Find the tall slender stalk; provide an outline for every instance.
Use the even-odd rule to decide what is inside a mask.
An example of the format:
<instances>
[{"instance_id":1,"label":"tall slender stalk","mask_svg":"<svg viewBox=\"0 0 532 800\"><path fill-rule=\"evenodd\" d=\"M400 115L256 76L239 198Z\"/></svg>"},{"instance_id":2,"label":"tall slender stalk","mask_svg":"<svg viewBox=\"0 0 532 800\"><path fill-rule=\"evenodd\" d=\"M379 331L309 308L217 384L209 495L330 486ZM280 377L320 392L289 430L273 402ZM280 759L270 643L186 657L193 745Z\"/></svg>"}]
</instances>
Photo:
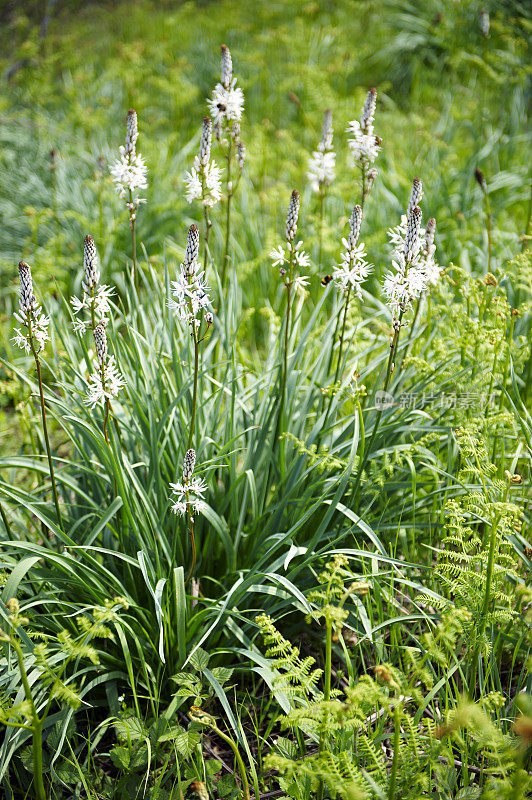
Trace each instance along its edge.
<instances>
[{"instance_id":1,"label":"tall slender stalk","mask_svg":"<svg viewBox=\"0 0 532 800\"><path fill-rule=\"evenodd\" d=\"M47 423L41 368L40 361L36 352L34 345L32 345L33 354L35 359L39 389L40 402L43 430L51 480L53 499L56 511L59 526L63 531L63 523L60 509L54 469L50 445Z\"/></svg>"},{"instance_id":2,"label":"tall slender stalk","mask_svg":"<svg viewBox=\"0 0 532 800\"><path fill-rule=\"evenodd\" d=\"M323 237L324 215L324 209L325 193L324 189L320 185L319 196L319 207L318 230L318 268L320 272L322 268L323 248Z\"/></svg>"},{"instance_id":3,"label":"tall slender stalk","mask_svg":"<svg viewBox=\"0 0 532 800\"><path fill-rule=\"evenodd\" d=\"M391 376L394 370L395 359L398 348L399 339L402 319L404 314L404 309L401 309L398 320L396 322L390 348L383 388L383 392L386 393L388 389ZM378 411L368 446L364 445L364 449L362 461L358 470L357 477L352 495L355 499L360 483L362 474L367 462L378 431L383 411L382 405Z\"/></svg>"},{"instance_id":4,"label":"tall slender stalk","mask_svg":"<svg viewBox=\"0 0 532 800\"><path fill-rule=\"evenodd\" d=\"M185 585L188 583L193 574L194 569L196 562L196 548L194 528L194 517L190 512L189 517L189 533L191 542L192 556L191 565L187 576L185 581Z\"/></svg>"},{"instance_id":5,"label":"tall slender stalk","mask_svg":"<svg viewBox=\"0 0 532 800\"><path fill-rule=\"evenodd\" d=\"M336 384L339 374L341 364L346 324L352 287L350 285L345 293L344 308L343 318L340 336L338 357L337 362L333 384Z\"/></svg>"},{"instance_id":6,"label":"tall slender stalk","mask_svg":"<svg viewBox=\"0 0 532 800\"><path fill-rule=\"evenodd\" d=\"M212 226L212 222L210 219L207 206L204 204L205 233L204 242L204 257L203 261L204 265L204 270L206 270L208 265L207 261L209 250L208 244L209 240L210 231Z\"/></svg>"},{"instance_id":7,"label":"tall slender stalk","mask_svg":"<svg viewBox=\"0 0 532 800\"><path fill-rule=\"evenodd\" d=\"M362 219L362 205L355 205L349 221L350 229L347 239L342 240L345 245L341 266L335 267L332 278L337 286L344 293L344 302L338 355L333 384L336 385L340 372L350 300L353 293L360 297L361 293L360 288L370 269L364 258L363 245L358 245L358 241ZM341 312L339 311L331 350L333 353L337 333L340 323ZM326 416L328 417L332 404L334 395L331 393Z\"/></svg>"},{"instance_id":8,"label":"tall slender stalk","mask_svg":"<svg viewBox=\"0 0 532 800\"><path fill-rule=\"evenodd\" d=\"M198 331L194 326L192 333L194 348L194 365L193 388L191 414L187 449L191 448L194 440L196 416L199 372L200 352L198 335Z\"/></svg>"},{"instance_id":9,"label":"tall slender stalk","mask_svg":"<svg viewBox=\"0 0 532 800\"><path fill-rule=\"evenodd\" d=\"M130 188L129 193L129 202L128 206L129 210L129 224L131 232L132 242L132 253L133 275L133 279L135 291L138 291L139 287L139 281L137 260L136 251L136 210L134 210L133 194Z\"/></svg>"},{"instance_id":10,"label":"tall slender stalk","mask_svg":"<svg viewBox=\"0 0 532 800\"><path fill-rule=\"evenodd\" d=\"M127 116L125 146L120 146L120 158L111 166L111 173L116 186L116 190L122 198L127 198L126 205L129 216L129 225L131 232L132 246L133 279L135 291L139 290L139 280L136 247L136 219L139 206L144 200L136 195L137 190L147 188L146 176L147 170L143 157L136 150L136 144L138 136L138 124L136 110L131 107Z\"/></svg>"},{"instance_id":11,"label":"tall slender stalk","mask_svg":"<svg viewBox=\"0 0 532 800\"><path fill-rule=\"evenodd\" d=\"M231 202L233 195L233 190L231 180L231 173L233 154L233 141L230 137L226 158L227 163L226 172L226 191L227 195L225 229L225 238L222 262L221 283L223 288L225 285L229 257L230 236L231 226Z\"/></svg>"}]
</instances>

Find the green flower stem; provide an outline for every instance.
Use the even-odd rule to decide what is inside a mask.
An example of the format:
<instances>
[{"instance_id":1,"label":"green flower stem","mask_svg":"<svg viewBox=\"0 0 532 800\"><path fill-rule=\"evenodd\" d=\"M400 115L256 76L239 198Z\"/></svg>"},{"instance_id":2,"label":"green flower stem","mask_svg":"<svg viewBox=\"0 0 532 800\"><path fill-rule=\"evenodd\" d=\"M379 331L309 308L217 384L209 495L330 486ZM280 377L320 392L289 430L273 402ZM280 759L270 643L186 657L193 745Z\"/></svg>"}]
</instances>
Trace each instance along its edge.
<instances>
[{"instance_id":1,"label":"green flower stem","mask_svg":"<svg viewBox=\"0 0 532 800\"><path fill-rule=\"evenodd\" d=\"M360 168L361 170L361 199L360 203L362 210L364 210L364 206L366 195L366 168L364 163L362 163Z\"/></svg>"},{"instance_id":2,"label":"green flower stem","mask_svg":"<svg viewBox=\"0 0 532 800\"><path fill-rule=\"evenodd\" d=\"M205 230L204 245L204 270L207 270L207 259L209 250L208 249L208 243L210 231L212 224L209 216L208 209L206 205L204 205Z\"/></svg>"},{"instance_id":3,"label":"green flower stem","mask_svg":"<svg viewBox=\"0 0 532 800\"><path fill-rule=\"evenodd\" d=\"M285 328L283 355L279 404L279 408L274 438L274 446L276 441L283 426L288 366L288 351L290 340L291 310L291 293L293 274L293 255L291 249L288 270L288 279L286 283L287 298ZM281 443L280 467L282 474L284 471L284 439Z\"/></svg>"},{"instance_id":4,"label":"green flower stem","mask_svg":"<svg viewBox=\"0 0 532 800\"><path fill-rule=\"evenodd\" d=\"M137 292L139 287L138 267L136 253L136 213L130 208L129 213L130 217L130 226L132 237L132 253L133 267L134 287ZM133 198L132 191L129 189L129 199L130 207L133 205Z\"/></svg>"},{"instance_id":5,"label":"green flower stem","mask_svg":"<svg viewBox=\"0 0 532 800\"><path fill-rule=\"evenodd\" d=\"M401 324L405 309L401 309L398 320L397 330L395 330L390 348L390 352L388 360L383 392L387 391L393 370L396 355L398 347ZM368 447L364 447L362 462L358 471L356 482L353 491L353 498L355 498L360 484L362 473L366 464L379 427L383 411L379 408Z\"/></svg>"},{"instance_id":6,"label":"green flower stem","mask_svg":"<svg viewBox=\"0 0 532 800\"><path fill-rule=\"evenodd\" d=\"M226 276L229 257L229 248L231 217L231 202L233 194L231 183L231 173L233 154L233 143L231 138L229 146L226 156L227 162L226 185L227 185L227 195L226 218L224 251L222 259L222 266L221 279L222 289L225 285Z\"/></svg>"},{"instance_id":7,"label":"green flower stem","mask_svg":"<svg viewBox=\"0 0 532 800\"><path fill-rule=\"evenodd\" d=\"M59 528L64 532L62 517L59 504L59 500L56 483L48 432L41 368L40 360L35 345L32 330L31 311L27 311L28 338L35 362L36 366L39 389L41 413L47 455L52 488L52 494Z\"/></svg>"},{"instance_id":8,"label":"green flower stem","mask_svg":"<svg viewBox=\"0 0 532 800\"><path fill-rule=\"evenodd\" d=\"M333 388L337 382L342 361L342 355L347 318L351 292L351 286L350 284L345 295L343 314L343 318L339 343L339 349L338 356L333 383ZM337 332L338 330L341 313L338 313L336 326L331 351L331 361L329 365L329 369L332 362L332 355ZM332 391L330 396L325 419L329 417L330 412L334 397L334 391Z\"/></svg>"},{"instance_id":9,"label":"green flower stem","mask_svg":"<svg viewBox=\"0 0 532 800\"><path fill-rule=\"evenodd\" d=\"M340 369L342 360L342 354L345 334L347 317L348 313L350 299L351 293L351 285L349 285L346 294L344 304L344 309L342 325L340 336L338 357L337 364L335 372L334 383L336 383L338 379Z\"/></svg>"},{"instance_id":10,"label":"green flower stem","mask_svg":"<svg viewBox=\"0 0 532 800\"><path fill-rule=\"evenodd\" d=\"M194 529L194 519L191 512L190 514L189 521L189 532L191 541L192 553L192 560L190 569L185 581L185 586L192 576L194 569L196 561L196 549ZM188 508L188 502L187 505Z\"/></svg>"},{"instance_id":11,"label":"green flower stem","mask_svg":"<svg viewBox=\"0 0 532 800\"><path fill-rule=\"evenodd\" d=\"M319 211L318 234L318 265L320 271L322 267L323 241L323 234L324 212L325 192L324 188L320 184L319 195Z\"/></svg>"},{"instance_id":12,"label":"green flower stem","mask_svg":"<svg viewBox=\"0 0 532 800\"><path fill-rule=\"evenodd\" d=\"M194 326L192 334L194 343L194 371L192 404L191 413L191 417L187 450L192 447L194 439L197 403L199 368L200 355L198 333Z\"/></svg>"}]
</instances>

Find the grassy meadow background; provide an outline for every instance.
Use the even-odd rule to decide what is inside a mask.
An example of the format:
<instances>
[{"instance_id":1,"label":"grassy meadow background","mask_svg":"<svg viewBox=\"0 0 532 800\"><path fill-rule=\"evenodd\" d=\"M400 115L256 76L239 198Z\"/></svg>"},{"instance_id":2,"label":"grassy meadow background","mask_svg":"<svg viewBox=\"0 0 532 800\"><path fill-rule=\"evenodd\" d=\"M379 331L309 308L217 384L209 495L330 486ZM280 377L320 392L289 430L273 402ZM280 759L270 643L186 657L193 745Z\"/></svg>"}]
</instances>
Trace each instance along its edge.
<instances>
[{"instance_id":1,"label":"grassy meadow background","mask_svg":"<svg viewBox=\"0 0 532 800\"><path fill-rule=\"evenodd\" d=\"M44 784L50 798L189 798L289 797L298 800L525 798L531 789L530 616L532 404L530 46L532 20L528 3L382 0L82 3L56 2L0 5L0 461L2 622L18 636L37 709L47 709L42 727ZM169 483L180 478L190 422L190 339L167 310L168 287L183 256L188 226L204 224L201 207L185 201L183 179L197 151L207 99L220 75L220 44L227 43L246 100L241 134L248 153L232 208L230 282L223 287L219 274L225 231L224 205L213 208L209 273L218 325L205 345L194 445L210 508L197 522L199 598L184 580L192 560L187 531L171 512ZM391 262L386 230L400 222L416 175L423 179L423 217L435 217L440 282L407 322L389 392L410 399L380 414L374 400L386 372L392 322L379 288ZM342 300L320 282L338 261L351 209L360 199L359 175L349 160L346 129L373 86L379 91L374 131L382 140L377 180L365 205L361 236L375 269L348 315L349 343L338 382L330 365L338 349L334 322ZM84 236L90 232L98 245L103 282L118 287L108 337L127 384L116 406L109 445L102 434L101 413L82 404L91 343L72 332L68 300L82 290ZM19 292L17 263L29 262L39 299L52 318L52 339L43 358L47 405L64 525L54 516L33 363L11 341ZM291 190L302 194L298 234L310 256L310 284L294 321L285 431L275 427L285 307L283 289L269 254L282 238ZM131 239L127 213L109 178L131 106L138 112L140 149L148 166L148 186L136 220L141 290L131 287ZM34 736L28 728L0 730L0 790L7 799L38 796ZM326 197L320 262L318 201L307 179L308 158L317 145L325 109L332 110L337 175ZM1 719L30 719L14 649L5 643L0 658ZM485 198L474 174L478 167L487 181L491 231L487 236ZM190 706L200 706L214 717L188 719ZM481 31L481 9L490 13L489 36ZM18 598L21 617L6 602Z\"/></svg>"}]
</instances>

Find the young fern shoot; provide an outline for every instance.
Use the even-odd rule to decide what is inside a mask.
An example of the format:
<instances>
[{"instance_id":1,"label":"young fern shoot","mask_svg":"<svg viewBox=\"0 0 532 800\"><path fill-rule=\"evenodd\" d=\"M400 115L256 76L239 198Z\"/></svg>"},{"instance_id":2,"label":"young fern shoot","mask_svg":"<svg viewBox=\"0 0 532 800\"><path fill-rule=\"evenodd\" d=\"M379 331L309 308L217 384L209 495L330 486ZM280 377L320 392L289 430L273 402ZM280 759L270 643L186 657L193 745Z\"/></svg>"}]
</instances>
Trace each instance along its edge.
<instances>
[{"instance_id":1,"label":"young fern shoot","mask_svg":"<svg viewBox=\"0 0 532 800\"><path fill-rule=\"evenodd\" d=\"M14 313L15 318L23 327L15 330L14 343L28 354L32 354L34 358L36 367L43 431L48 462L52 492L58 526L63 531L63 524L57 489L48 431L40 357L46 341L50 338L49 329L50 319L45 315L37 304L33 288L33 283L30 266L25 261L19 261L20 296L19 300L20 311Z\"/></svg>"},{"instance_id":2,"label":"young fern shoot","mask_svg":"<svg viewBox=\"0 0 532 800\"><path fill-rule=\"evenodd\" d=\"M138 136L138 128L137 115L135 109L130 109L127 117L125 146L119 146L120 157L110 168L116 191L120 197L126 199L126 205L129 215L129 222L132 238L132 252L134 283L135 289L138 289L138 270L136 254L136 218L139 205L146 202L146 199L138 197L137 190L148 188L146 179L147 169L144 159L141 154L136 152L136 143Z\"/></svg>"},{"instance_id":3,"label":"young fern shoot","mask_svg":"<svg viewBox=\"0 0 532 800\"><path fill-rule=\"evenodd\" d=\"M229 257L231 218L231 202L241 176L245 158L245 148L240 137L240 125L244 103L244 95L242 89L236 86L236 80L233 76L231 55L228 47L224 43L221 47L221 81L217 83L208 102L210 114L213 121L214 132L226 162L226 218L224 251L222 260L221 283L224 287ZM239 171L235 181L232 174L233 162L236 154Z\"/></svg>"}]
</instances>

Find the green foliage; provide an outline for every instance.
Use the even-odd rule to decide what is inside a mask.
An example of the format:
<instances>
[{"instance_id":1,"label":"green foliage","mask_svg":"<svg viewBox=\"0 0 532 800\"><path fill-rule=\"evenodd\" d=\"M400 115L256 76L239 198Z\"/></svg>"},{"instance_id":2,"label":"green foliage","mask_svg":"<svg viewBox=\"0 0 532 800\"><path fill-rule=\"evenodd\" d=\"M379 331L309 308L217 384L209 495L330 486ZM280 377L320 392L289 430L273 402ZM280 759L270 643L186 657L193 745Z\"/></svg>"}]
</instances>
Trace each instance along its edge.
<instances>
[{"instance_id":1,"label":"green foliage","mask_svg":"<svg viewBox=\"0 0 532 800\"><path fill-rule=\"evenodd\" d=\"M293 798L520 798L529 791L531 607L530 488L532 452L532 291L528 103L530 16L525 3L484 3L491 26L482 32L479 3L343 0L339 2L213 3L140 0L134 3L48 3L41 29L43 3L8 3L1 30L0 267L7 278L0 290L0 417L3 431L0 465L1 613L6 634L0 655L1 720L24 726L7 728L0 745L0 793L44 792L55 798L241 798L250 779L256 796L278 786L267 767L276 768L283 793ZM198 224L204 244L204 208L186 202L183 179L197 150L205 102L219 74L219 46L226 41L246 103L240 134L248 151L243 172L213 211L206 266L216 320L196 360L188 329L173 317L167 303L190 223ZM397 348L380 285L390 265L385 229L398 223L416 173L424 180L423 214L437 218L437 255L443 275L428 297L405 312ZM344 132L373 84L379 89L375 133L382 138L378 180L364 202L362 235L374 272L345 313L345 341L338 347L343 298L320 282L340 261L349 215L362 196ZM126 384L108 411L84 403L94 352L93 334L74 331L69 297L81 294L83 237L89 232L97 242L103 282L116 287L106 337ZM116 156L127 108L136 107L149 185L136 222L139 286L132 285L129 215L112 186L107 166ZM298 233L310 255L309 284L295 301L288 339L284 293L270 259L293 187L302 194ZM38 299L52 319L52 341L41 356L42 383L32 360L13 347L12 312L17 309L16 262L30 260ZM196 475L206 481L206 508L192 526L171 512L170 484L179 481L189 437L197 455ZM309 187L307 165L327 106L333 114L336 178L320 198ZM38 394L42 384L60 507L54 510ZM267 651L263 656L252 641L258 627ZM213 156L226 167L223 149L213 139ZM392 403L378 406L385 380ZM484 189L473 178L477 166L486 175Z\"/></svg>"}]
</instances>

